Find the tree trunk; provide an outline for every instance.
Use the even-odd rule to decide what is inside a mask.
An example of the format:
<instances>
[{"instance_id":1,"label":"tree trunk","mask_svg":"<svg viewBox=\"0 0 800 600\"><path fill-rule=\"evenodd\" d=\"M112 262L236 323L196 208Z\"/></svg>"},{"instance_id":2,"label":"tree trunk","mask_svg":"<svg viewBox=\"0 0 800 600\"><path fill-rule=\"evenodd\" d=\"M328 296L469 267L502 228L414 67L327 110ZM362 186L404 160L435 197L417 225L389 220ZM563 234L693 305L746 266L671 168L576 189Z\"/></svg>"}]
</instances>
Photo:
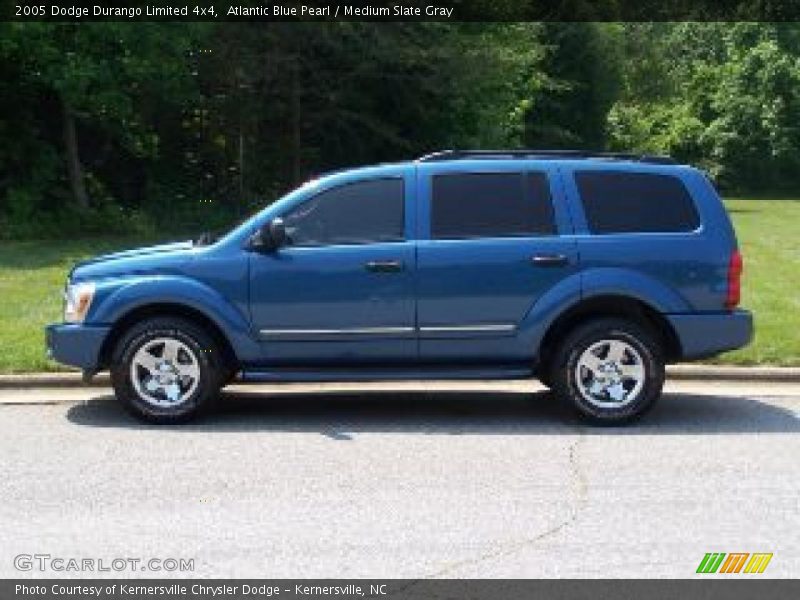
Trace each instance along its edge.
<instances>
[{"instance_id":1,"label":"tree trunk","mask_svg":"<svg viewBox=\"0 0 800 600\"><path fill-rule=\"evenodd\" d=\"M62 101L64 125L64 141L67 161L67 165L71 188L76 205L81 209L88 209L89 205L89 199L86 190L82 165L80 161L79 150L77 141L74 112L66 101Z\"/></svg>"},{"instance_id":2,"label":"tree trunk","mask_svg":"<svg viewBox=\"0 0 800 600\"><path fill-rule=\"evenodd\" d=\"M300 86L298 68L296 62L292 64L291 116L292 146L292 156L293 160L292 169L293 181L295 185L301 183L301 160L300 119L301 115L300 106Z\"/></svg>"}]
</instances>

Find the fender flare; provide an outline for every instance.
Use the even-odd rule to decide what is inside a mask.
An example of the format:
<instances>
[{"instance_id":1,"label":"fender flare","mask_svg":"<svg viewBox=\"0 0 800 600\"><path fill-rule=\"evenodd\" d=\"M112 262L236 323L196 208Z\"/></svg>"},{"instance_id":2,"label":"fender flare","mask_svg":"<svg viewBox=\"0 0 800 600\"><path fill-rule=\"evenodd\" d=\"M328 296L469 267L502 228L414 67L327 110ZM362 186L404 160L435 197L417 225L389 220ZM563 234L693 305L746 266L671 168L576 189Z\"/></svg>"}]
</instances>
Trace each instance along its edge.
<instances>
[{"instance_id":1,"label":"fender flare","mask_svg":"<svg viewBox=\"0 0 800 600\"><path fill-rule=\"evenodd\" d=\"M690 312L691 307L688 301L677 292L655 278L636 270L621 268L601 267L587 270L582 273L582 295L583 299L600 296L623 296L635 299L663 314Z\"/></svg>"},{"instance_id":2,"label":"fender flare","mask_svg":"<svg viewBox=\"0 0 800 600\"><path fill-rule=\"evenodd\" d=\"M616 296L635 300L663 315L674 313L688 312L691 308L685 299L662 283L655 279L639 272L621 268L596 268L574 274L561 281L536 300L520 324L519 333L522 343L533 350L534 355L538 356L541 342L556 320L585 301L601 297Z\"/></svg>"},{"instance_id":3,"label":"fender flare","mask_svg":"<svg viewBox=\"0 0 800 600\"><path fill-rule=\"evenodd\" d=\"M201 314L214 324L225 337L238 360L244 362L257 359L260 353L260 345L253 335L247 317L227 299L214 289L196 280L184 276L161 275L142 278L133 278L113 291L100 302L92 316L93 321L114 325L134 311L150 306L163 305L176 305L188 308Z\"/></svg>"}]
</instances>

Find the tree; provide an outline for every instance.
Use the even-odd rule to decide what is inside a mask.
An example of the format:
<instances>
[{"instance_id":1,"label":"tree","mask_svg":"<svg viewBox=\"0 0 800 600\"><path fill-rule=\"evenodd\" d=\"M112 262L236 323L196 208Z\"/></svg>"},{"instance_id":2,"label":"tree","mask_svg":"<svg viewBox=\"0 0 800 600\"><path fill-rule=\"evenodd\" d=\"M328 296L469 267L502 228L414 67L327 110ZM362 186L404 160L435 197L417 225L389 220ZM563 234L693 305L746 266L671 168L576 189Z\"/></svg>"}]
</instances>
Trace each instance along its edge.
<instances>
[{"instance_id":1,"label":"tree","mask_svg":"<svg viewBox=\"0 0 800 600\"><path fill-rule=\"evenodd\" d=\"M581 148L599 150L606 146L606 117L615 98L618 85L617 61L612 42L613 30L595 23L582 22L566 23L545 23L538 41L546 48L544 58L536 67L542 74L538 87L534 90L525 115L524 142L531 147L550 148Z\"/></svg>"},{"instance_id":2,"label":"tree","mask_svg":"<svg viewBox=\"0 0 800 600\"><path fill-rule=\"evenodd\" d=\"M611 112L609 122L613 148L672 154L684 161L704 166L720 185L730 190L772 190L794 186L800 147L800 50L797 24L741 23L683 23L661 25L656 29L651 25L630 24L626 26L627 40L649 39L649 52L631 51L624 67L624 93ZM660 83L653 85L643 72L643 64L652 70L653 79Z\"/></svg>"},{"instance_id":3,"label":"tree","mask_svg":"<svg viewBox=\"0 0 800 600\"><path fill-rule=\"evenodd\" d=\"M0 47L0 59L6 65L15 64L16 84L22 83L29 95L53 100L38 103L37 109L51 112L57 106L62 126L61 147L75 205L87 209L91 198L87 190L86 160L82 155L82 145L105 147L111 145L137 159L152 158L156 155L159 141L154 125L160 111L171 104L184 103L193 91L186 55L197 42L203 26L193 25L177 30L162 24L142 24L134 28L120 23L88 24L13 23L4 25L3 43ZM52 113L41 118L52 122ZM99 180L93 179L95 187L101 186ZM153 111L155 104L163 104Z\"/></svg>"}]
</instances>

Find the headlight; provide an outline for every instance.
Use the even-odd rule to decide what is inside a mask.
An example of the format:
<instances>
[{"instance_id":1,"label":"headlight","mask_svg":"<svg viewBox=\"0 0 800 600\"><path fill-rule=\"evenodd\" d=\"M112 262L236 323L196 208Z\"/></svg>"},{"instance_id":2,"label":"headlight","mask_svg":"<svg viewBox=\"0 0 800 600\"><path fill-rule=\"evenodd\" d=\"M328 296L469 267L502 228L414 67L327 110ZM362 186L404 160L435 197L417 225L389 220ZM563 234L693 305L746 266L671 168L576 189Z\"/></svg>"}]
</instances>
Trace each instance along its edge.
<instances>
[{"instance_id":1,"label":"headlight","mask_svg":"<svg viewBox=\"0 0 800 600\"><path fill-rule=\"evenodd\" d=\"M85 282L81 283L68 285L65 294L64 321L76 323L83 322L89 310L95 291L95 284L91 282Z\"/></svg>"}]
</instances>

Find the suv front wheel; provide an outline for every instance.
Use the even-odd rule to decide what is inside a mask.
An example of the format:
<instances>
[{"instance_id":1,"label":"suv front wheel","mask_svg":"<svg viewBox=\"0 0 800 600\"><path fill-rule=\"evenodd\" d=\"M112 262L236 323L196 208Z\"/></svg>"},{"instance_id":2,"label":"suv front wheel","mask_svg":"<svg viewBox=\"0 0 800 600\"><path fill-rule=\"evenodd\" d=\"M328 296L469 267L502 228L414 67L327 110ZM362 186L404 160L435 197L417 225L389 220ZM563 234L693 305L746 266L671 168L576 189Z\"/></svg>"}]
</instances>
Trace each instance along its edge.
<instances>
[{"instance_id":1,"label":"suv front wheel","mask_svg":"<svg viewBox=\"0 0 800 600\"><path fill-rule=\"evenodd\" d=\"M140 322L126 332L116 346L112 360L111 377L116 396L130 412L141 419L156 423L175 423L189 420L212 403L219 393L222 375L220 356L212 338L198 325L181 318L157 317Z\"/></svg>"},{"instance_id":2,"label":"suv front wheel","mask_svg":"<svg viewBox=\"0 0 800 600\"><path fill-rule=\"evenodd\" d=\"M609 318L593 320L578 327L569 334L557 350L552 363L550 378L557 394L571 402L581 415L601 424L613 424L628 421L640 416L650 409L661 394L664 380L664 359L661 345L650 331L635 323L620 319Z\"/></svg>"}]
</instances>

